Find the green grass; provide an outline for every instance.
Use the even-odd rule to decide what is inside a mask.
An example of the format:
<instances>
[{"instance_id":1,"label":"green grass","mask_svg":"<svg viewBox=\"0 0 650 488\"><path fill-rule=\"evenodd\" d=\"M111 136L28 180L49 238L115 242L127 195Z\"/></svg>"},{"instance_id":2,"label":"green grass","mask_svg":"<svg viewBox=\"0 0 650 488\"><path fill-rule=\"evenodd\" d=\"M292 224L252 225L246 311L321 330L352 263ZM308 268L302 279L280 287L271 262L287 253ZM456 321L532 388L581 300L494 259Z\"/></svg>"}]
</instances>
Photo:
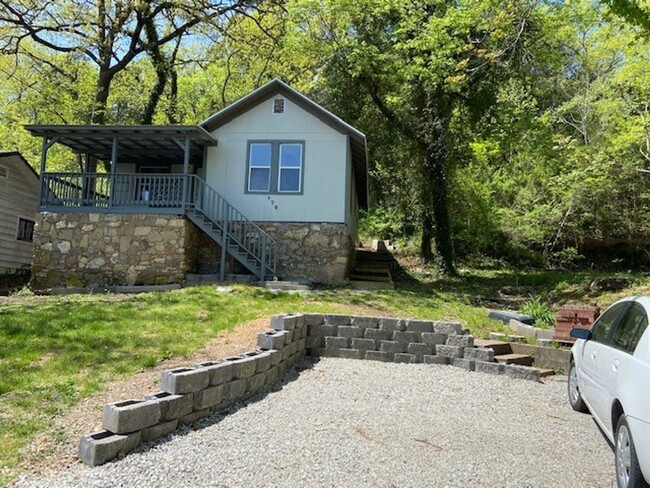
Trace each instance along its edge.
<instances>
[{"instance_id":1,"label":"green grass","mask_svg":"<svg viewBox=\"0 0 650 488\"><path fill-rule=\"evenodd\" d=\"M118 301L109 296L23 297L17 303L0 306L0 446L0 485L16 475L11 469L21 460L21 450L39 434L47 431L54 417L68 410L82 399L96 392L109 382L152 367L167 358L189 356L214 338L216 334L248 320L281 312L337 312L348 306L365 306L390 315L432 319L461 319L475 335L485 337L491 331L503 331L503 325L486 319L486 307L497 292L540 298L546 303L585 301L605 306L624 294L650 293L646 279L639 275L629 275L630 287L618 293L590 293L589 284L596 275L588 273L572 273L497 271L464 271L460 278L437 278L400 285L396 290L358 292L347 289L326 289L305 294L271 293L259 288L239 286L231 293L220 293L210 286L141 295Z\"/></svg>"}]
</instances>

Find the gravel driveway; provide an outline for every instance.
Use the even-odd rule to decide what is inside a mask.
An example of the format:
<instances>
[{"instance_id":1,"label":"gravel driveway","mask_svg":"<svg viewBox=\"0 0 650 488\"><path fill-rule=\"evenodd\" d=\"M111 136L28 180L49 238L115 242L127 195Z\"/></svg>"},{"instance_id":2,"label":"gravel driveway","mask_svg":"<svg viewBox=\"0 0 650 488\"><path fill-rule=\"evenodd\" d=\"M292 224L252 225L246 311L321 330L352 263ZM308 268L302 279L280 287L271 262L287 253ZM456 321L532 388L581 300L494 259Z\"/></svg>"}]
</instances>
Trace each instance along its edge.
<instances>
[{"instance_id":1,"label":"gravel driveway","mask_svg":"<svg viewBox=\"0 0 650 488\"><path fill-rule=\"evenodd\" d=\"M296 487L313 486L344 487L615 487L613 454L589 416L573 412L566 401L566 377L555 377L542 384L465 371L448 366L386 363L328 358L323 360L258 401L252 402L227 416L210 418L199 431L186 430L140 449L123 460L92 469L80 464L47 480L22 480L22 486L127 486Z\"/></svg>"}]
</instances>

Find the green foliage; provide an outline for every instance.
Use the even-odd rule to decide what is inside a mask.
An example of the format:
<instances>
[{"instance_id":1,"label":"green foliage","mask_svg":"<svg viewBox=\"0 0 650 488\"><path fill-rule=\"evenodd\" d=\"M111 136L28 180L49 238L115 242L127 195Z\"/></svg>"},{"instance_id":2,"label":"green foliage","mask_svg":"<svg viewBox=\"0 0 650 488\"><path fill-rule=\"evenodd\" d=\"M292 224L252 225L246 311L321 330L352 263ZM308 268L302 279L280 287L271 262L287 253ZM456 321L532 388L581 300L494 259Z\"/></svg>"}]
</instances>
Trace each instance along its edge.
<instances>
[{"instance_id":1,"label":"green foliage","mask_svg":"<svg viewBox=\"0 0 650 488\"><path fill-rule=\"evenodd\" d=\"M395 240L412 234L415 226L408 221L408 217L402 212L394 208L388 208L378 207L366 212L362 210L359 223L359 234L368 238Z\"/></svg>"},{"instance_id":2,"label":"green foliage","mask_svg":"<svg viewBox=\"0 0 650 488\"><path fill-rule=\"evenodd\" d=\"M519 310L522 313L532 316L535 320L535 326L542 328L549 328L555 325L555 313L551 307L541 301L539 296L528 301L521 306Z\"/></svg>"}]
</instances>

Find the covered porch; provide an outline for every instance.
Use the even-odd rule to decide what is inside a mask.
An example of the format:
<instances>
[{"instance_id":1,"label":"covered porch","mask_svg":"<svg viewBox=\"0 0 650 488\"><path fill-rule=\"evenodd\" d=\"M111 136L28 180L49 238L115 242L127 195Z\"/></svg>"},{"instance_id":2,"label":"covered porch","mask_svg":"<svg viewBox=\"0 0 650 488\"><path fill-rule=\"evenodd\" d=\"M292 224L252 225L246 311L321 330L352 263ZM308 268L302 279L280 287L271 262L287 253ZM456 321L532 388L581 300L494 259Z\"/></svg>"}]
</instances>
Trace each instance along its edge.
<instances>
[{"instance_id":1,"label":"covered porch","mask_svg":"<svg viewBox=\"0 0 650 488\"><path fill-rule=\"evenodd\" d=\"M39 211L63 212L184 214L187 205L195 202L199 190L197 182L204 171L207 147L217 145L217 141L209 133L199 126L81 126L59 125L31 125L26 127L33 135L42 138L42 144L38 201ZM76 154L80 163L80 172L47 172L48 151L56 143L66 146ZM98 168L107 170L102 173Z\"/></svg>"}]
</instances>

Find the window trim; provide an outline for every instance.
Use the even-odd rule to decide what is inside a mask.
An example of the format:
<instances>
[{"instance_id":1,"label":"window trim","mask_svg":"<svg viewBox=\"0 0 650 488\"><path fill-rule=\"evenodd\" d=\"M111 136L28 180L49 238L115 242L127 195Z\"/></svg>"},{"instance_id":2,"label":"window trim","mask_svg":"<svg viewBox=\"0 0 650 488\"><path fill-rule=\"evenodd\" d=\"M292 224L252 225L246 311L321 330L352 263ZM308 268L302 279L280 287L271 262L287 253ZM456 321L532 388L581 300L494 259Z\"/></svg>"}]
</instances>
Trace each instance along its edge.
<instances>
[{"instance_id":1,"label":"window trim","mask_svg":"<svg viewBox=\"0 0 650 488\"><path fill-rule=\"evenodd\" d=\"M244 193L254 195L284 195L288 196L299 195L304 195L305 162L306 146L305 140L262 139L252 139L246 141L247 146L246 159L246 169L244 187ZM300 191L279 191L279 156L280 146L284 144L301 144L301 155L300 176L299 185ZM251 168L250 164L251 146L254 144L271 144L271 166L270 187L268 191L250 190L250 178Z\"/></svg>"},{"instance_id":2,"label":"window trim","mask_svg":"<svg viewBox=\"0 0 650 488\"><path fill-rule=\"evenodd\" d=\"M286 194L290 194L301 193L302 189L302 178L304 158L303 154L304 148L304 144L292 143L285 143L287 142L278 144L279 149L278 162L278 180L277 189L278 193ZM282 150L283 146L288 146L293 145L300 147L299 167L282 167ZM282 176L282 169L298 170L298 190L281 190Z\"/></svg>"},{"instance_id":3,"label":"window trim","mask_svg":"<svg viewBox=\"0 0 650 488\"><path fill-rule=\"evenodd\" d=\"M33 239L36 222L32 219L26 217L18 216L17 219L16 236L16 240L20 242L31 243L33 242ZM20 235L20 231L21 221L30 222L31 224L31 239L21 238Z\"/></svg>"},{"instance_id":4,"label":"window trim","mask_svg":"<svg viewBox=\"0 0 650 488\"><path fill-rule=\"evenodd\" d=\"M248 145L247 156L247 164L248 168L247 175L247 192L254 193L260 193L264 194L270 192L272 185L273 152L273 144L269 142L254 142L250 141ZM252 147L255 145L269 145L271 149L270 161L268 166L263 166L253 165L251 160L252 156ZM253 169L264 169L269 171L266 190L261 190L251 189L251 182L252 180L251 175Z\"/></svg>"}]
</instances>

